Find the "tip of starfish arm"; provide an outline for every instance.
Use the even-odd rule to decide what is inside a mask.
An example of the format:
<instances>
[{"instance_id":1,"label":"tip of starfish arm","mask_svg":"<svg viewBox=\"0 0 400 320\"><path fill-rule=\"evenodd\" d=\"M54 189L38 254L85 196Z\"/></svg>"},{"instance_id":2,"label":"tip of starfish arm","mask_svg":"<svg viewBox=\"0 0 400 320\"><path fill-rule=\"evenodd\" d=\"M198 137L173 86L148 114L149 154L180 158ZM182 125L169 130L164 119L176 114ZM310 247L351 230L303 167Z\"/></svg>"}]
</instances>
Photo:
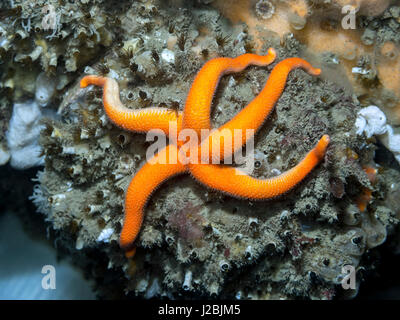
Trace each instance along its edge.
<instances>
[{"instance_id":1,"label":"tip of starfish arm","mask_svg":"<svg viewBox=\"0 0 400 320\"><path fill-rule=\"evenodd\" d=\"M94 79L98 77L94 75L86 75L88 76L84 76L80 81L80 86L81 88L85 88L90 85L93 84L95 84L94 81L95 83Z\"/></svg>"},{"instance_id":2,"label":"tip of starfish arm","mask_svg":"<svg viewBox=\"0 0 400 320\"><path fill-rule=\"evenodd\" d=\"M111 79L109 78L99 76L95 75L86 75L88 76L84 76L80 81L80 87L83 88L87 87L88 85L92 85L103 86L107 81L111 81Z\"/></svg>"},{"instance_id":3,"label":"tip of starfish arm","mask_svg":"<svg viewBox=\"0 0 400 320\"><path fill-rule=\"evenodd\" d=\"M89 85L87 81L86 77L85 77L81 79L80 82L80 86L81 88L85 88Z\"/></svg>"},{"instance_id":4,"label":"tip of starfish arm","mask_svg":"<svg viewBox=\"0 0 400 320\"><path fill-rule=\"evenodd\" d=\"M322 136L320 140L321 145L326 148L330 142L330 136L326 134Z\"/></svg>"},{"instance_id":5,"label":"tip of starfish arm","mask_svg":"<svg viewBox=\"0 0 400 320\"><path fill-rule=\"evenodd\" d=\"M327 148L330 142L330 138L329 135L326 134L322 136L315 148L316 153L318 157L318 158L322 159L325 154Z\"/></svg>"},{"instance_id":6,"label":"tip of starfish arm","mask_svg":"<svg viewBox=\"0 0 400 320\"><path fill-rule=\"evenodd\" d=\"M136 252L136 247L133 248L129 250L125 251L125 256L126 258L130 258L134 257L134 256Z\"/></svg>"},{"instance_id":7,"label":"tip of starfish arm","mask_svg":"<svg viewBox=\"0 0 400 320\"><path fill-rule=\"evenodd\" d=\"M273 48L269 48L268 51L268 55L272 56L273 60L275 58L277 54L275 49Z\"/></svg>"}]
</instances>

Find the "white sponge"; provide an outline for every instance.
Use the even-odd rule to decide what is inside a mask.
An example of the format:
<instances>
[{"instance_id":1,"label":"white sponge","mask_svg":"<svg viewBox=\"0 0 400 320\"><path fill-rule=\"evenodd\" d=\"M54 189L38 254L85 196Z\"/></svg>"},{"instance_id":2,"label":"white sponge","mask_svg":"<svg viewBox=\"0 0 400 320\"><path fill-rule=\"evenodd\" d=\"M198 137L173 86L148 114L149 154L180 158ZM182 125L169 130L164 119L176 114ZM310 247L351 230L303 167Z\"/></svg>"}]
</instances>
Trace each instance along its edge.
<instances>
[{"instance_id":1,"label":"white sponge","mask_svg":"<svg viewBox=\"0 0 400 320\"><path fill-rule=\"evenodd\" d=\"M355 125L357 129L357 134L361 136L364 132L368 139L375 134L380 140L394 155L397 161L400 163L400 134L395 134L393 129L390 125L386 123L386 117L384 113L376 106L372 105L362 109L358 112L358 116L356 120Z\"/></svg>"},{"instance_id":2,"label":"white sponge","mask_svg":"<svg viewBox=\"0 0 400 320\"><path fill-rule=\"evenodd\" d=\"M374 135L381 135L387 132L386 118L385 114L376 106L372 105L362 109L358 112L358 116L356 120L355 125L357 129L357 134L360 135L364 132L368 139Z\"/></svg>"},{"instance_id":3,"label":"white sponge","mask_svg":"<svg viewBox=\"0 0 400 320\"><path fill-rule=\"evenodd\" d=\"M40 156L41 152L41 149L38 143L39 136L42 126L38 123L42 115L38 105L35 101L29 101L25 103L14 103L12 116L9 125L9 129L6 135L8 145L11 156L10 165L16 169L26 169L34 166L43 165L44 161L43 156Z\"/></svg>"}]
</instances>

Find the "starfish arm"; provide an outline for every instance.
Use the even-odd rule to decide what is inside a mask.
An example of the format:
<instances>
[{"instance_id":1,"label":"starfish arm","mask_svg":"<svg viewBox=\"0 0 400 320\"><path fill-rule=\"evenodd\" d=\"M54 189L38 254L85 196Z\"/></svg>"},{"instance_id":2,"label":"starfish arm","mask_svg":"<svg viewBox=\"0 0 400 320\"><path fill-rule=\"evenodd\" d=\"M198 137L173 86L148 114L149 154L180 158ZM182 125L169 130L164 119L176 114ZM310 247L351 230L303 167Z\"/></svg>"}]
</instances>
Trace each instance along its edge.
<instances>
[{"instance_id":1,"label":"starfish arm","mask_svg":"<svg viewBox=\"0 0 400 320\"><path fill-rule=\"evenodd\" d=\"M151 107L142 109L134 110L125 107L121 102L119 96L119 87L117 82L111 78L93 75L89 75L82 78L80 82L81 89L90 85L94 85L103 87L103 102L105 111L112 122L117 125L127 130L141 132L146 132L152 129L161 129L167 136L169 132L169 122L177 122L178 133L182 126L182 113L177 113L170 109L164 108L155 108Z\"/></svg>"},{"instance_id":2,"label":"starfish arm","mask_svg":"<svg viewBox=\"0 0 400 320\"><path fill-rule=\"evenodd\" d=\"M288 75L291 71L297 68L302 68L310 74L315 76L320 74L321 70L317 68L312 67L310 63L300 58L288 58L278 63L273 69L263 89L248 105L229 121L209 135L208 142L202 142L205 148L209 147L209 155L212 155L212 150L218 150L218 143L220 148L221 160L224 154L224 146L223 139L219 145L219 135L224 130L228 130L232 133L230 136L234 137L234 129L238 130L242 130L242 143L235 146L232 141L232 154L244 145L253 135L245 135L245 129L253 129L254 133L260 128L271 112L282 93L284 89Z\"/></svg>"},{"instance_id":3,"label":"starfish arm","mask_svg":"<svg viewBox=\"0 0 400 320\"><path fill-rule=\"evenodd\" d=\"M199 164L189 164L189 171L193 177L208 187L221 191L238 198L243 198L263 200L276 197L285 193L294 187L306 177L311 171L323 158L330 140L329 135L324 135L317 144L304 158L298 165L276 177L265 179L257 179L244 174L237 169L228 166Z\"/></svg>"},{"instance_id":4,"label":"starfish arm","mask_svg":"<svg viewBox=\"0 0 400 320\"><path fill-rule=\"evenodd\" d=\"M211 105L215 90L222 75L231 72L240 72L250 65L266 66L274 61L276 54L274 49L270 48L266 56L262 56L254 54L244 54L234 58L216 58L209 61L203 66L197 74L188 94L184 110L183 123L183 127L192 129L196 131L198 136L200 137L201 129L210 129L210 113Z\"/></svg>"},{"instance_id":5,"label":"starfish arm","mask_svg":"<svg viewBox=\"0 0 400 320\"><path fill-rule=\"evenodd\" d=\"M142 224L145 205L153 192L166 180L174 176L185 172L187 168L178 161L174 161L178 153L177 147L171 144L161 150L137 172L130 183L126 192L125 203L125 214L123 227L120 236L120 247L125 250L128 256L134 255L134 242L140 230Z\"/></svg>"}]
</instances>

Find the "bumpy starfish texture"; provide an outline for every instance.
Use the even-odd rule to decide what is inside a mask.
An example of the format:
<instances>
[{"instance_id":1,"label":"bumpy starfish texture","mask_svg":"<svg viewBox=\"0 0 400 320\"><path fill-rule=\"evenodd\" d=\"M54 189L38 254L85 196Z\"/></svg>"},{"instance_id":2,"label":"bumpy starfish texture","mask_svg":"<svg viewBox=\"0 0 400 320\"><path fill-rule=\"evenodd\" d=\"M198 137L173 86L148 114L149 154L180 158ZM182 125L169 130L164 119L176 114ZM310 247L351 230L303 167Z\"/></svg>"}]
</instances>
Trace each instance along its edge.
<instances>
[{"instance_id":1,"label":"bumpy starfish texture","mask_svg":"<svg viewBox=\"0 0 400 320\"><path fill-rule=\"evenodd\" d=\"M118 84L114 79L110 78L93 75L89 75L81 79L80 84L81 88L85 88L89 85L94 85L103 87L103 102L105 111L110 120L115 124L129 131L146 132L155 128L162 130L167 135L169 131L169 122L177 122L178 130L182 127L182 114L181 112L177 114L166 108L153 108L135 109L137 110L126 108L121 102L119 96L119 88Z\"/></svg>"},{"instance_id":2,"label":"bumpy starfish texture","mask_svg":"<svg viewBox=\"0 0 400 320\"><path fill-rule=\"evenodd\" d=\"M188 172L197 180L207 186L239 198L260 199L268 199L284 194L300 182L323 158L329 142L329 136L324 135L317 144L298 165L276 177L268 179L256 179L245 174L234 168L223 165L196 163L183 164L176 160L182 152L181 144L170 144L161 150L136 173L126 191L124 224L120 236L120 245L128 257L134 256L135 250L134 242L139 232L143 220L144 208L151 194L166 180L176 175ZM162 129L167 135L170 122L175 123L179 132L184 129L193 129L200 138L201 129L210 129L210 109L214 92L222 75L229 72L238 72L250 65L269 65L275 58L275 51L271 48L266 56L247 54L234 58L215 58L206 63L198 73L189 92L183 113L175 113L168 109L156 108L148 108L133 110L123 106L119 98L118 84L113 79L96 76L86 76L81 81L81 88L92 84L104 87L103 101L106 113L115 124L128 130L143 132L153 129ZM277 64L260 94L256 97L231 120L216 130L212 131L197 147L210 148L206 156L211 159L218 155L223 160L224 143L220 146L219 155L213 154L213 147L221 130L249 129L258 130L270 113L283 91L289 72L296 68L302 68L312 75L320 75L320 69L313 68L308 62L299 58L289 58ZM251 137L244 135L239 146L232 144L231 155L244 145Z\"/></svg>"}]
</instances>

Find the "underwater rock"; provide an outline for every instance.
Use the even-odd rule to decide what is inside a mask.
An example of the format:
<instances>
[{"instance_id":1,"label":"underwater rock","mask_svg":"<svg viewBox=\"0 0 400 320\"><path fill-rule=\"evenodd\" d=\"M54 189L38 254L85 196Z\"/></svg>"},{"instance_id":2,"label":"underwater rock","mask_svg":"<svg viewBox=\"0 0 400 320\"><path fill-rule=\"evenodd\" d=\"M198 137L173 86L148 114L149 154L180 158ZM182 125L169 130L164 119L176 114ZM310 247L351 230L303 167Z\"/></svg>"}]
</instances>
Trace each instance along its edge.
<instances>
[{"instance_id":1,"label":"underwater rock","mask_svg":"<svg viewBox=\"0 0 400 320\"><path fill-rule=\"evenodd\" d=\"M338 203L350 199L343 181L352 186L365 183L362 169L355 166L340 151L350 147L362 149L365 140L356 135L352 129L359 107L333 84L310 77L299 69L290 74L286 88L276 107L280 120L271 122L271 129L262 133L256 146L257 159L262 160L256 174L260 176L270 176L271 167L282 172L297 162L309 147L309 143L328 131L332 137L333 150L327 153L326 166L321 165L310 178L283 198L270 203L267 211L264 204L231 199L208 191L190 179L177 178L178 186L162 186L146 209L143 228L139 235L137 253L135 260L137 275L128 275L129 265L117 248L118 232L104 238L109 245L98 246L105 230L120 230L123 214L123 194L132 174L137 172L144 160L146 151L140 135L130 134L108 123L103 126L99 120L104 116L101 98L94 96L77 108L66 109L65 116L69 123L52 122L52 130L44 130L40 140L46 151L46 167L41 175L34 199L43 214L52 217L53 225L60 231L70 227L70 219L79 219L79 247L74 241L72 246L79 248L97 248L108 256L111 264L126 271L126 290L145 297L153 282L155 287L155 295L160 296L164 290L174 297L182 290L196 295L235 297L240 288L246 298L256 297L256 293L249 293L245 283L257 281L259 288L269 288L270 294L280 294L287 297L305 297L314 285L305 275L312 271L324 282L324 290L318 289L318 295L340 282L341 267L344 262L358 265L365 248L365 236L357 221L348 221L346 229L342 231L338 217L342 215ZM227 121L236 111L235 104L244 104L255 96L252 86L260 87L267 77L265 70L255 68L246 72L254 81L225 82L222 78L221 89L224 93L218 101L227 111L217 114L216 123ZM156 104L163 102L164 92L171 94L179 87L188 88L186 77L178 78L171 83L154 82L152 70L143 69L139 75L144 82L139 89L132 88L128 91L138 98L124 100L127 105L138 103L141 90ZM244 284L233 290L230 278L233 272ZM122 87L125 80L124 69L115 68L116 76ZM338 125L332 125L327 119L338 112L347 116L336 119ZM332 196L329 172L335 172L334 187L336 196ZM152 58L151 50L145 50L145 56L140 55L148 64ZM96 138L89 133L100 125L103 129ZM69 191L61 197L63 185L72 181ZM359 158L370 158L373 150L365 150ZM51 203L41 204L41 198L53 198ZM351 241L358 235L363 240L355 244ZM288 57L289 53L280 50L280 58ZM113 66L121 62L113 55ZM194 75L186 68L187 76L193 79ZM262 268L275 268L276 274ZM72 120L83 116L83 123ZM359 177L359 181L351 182L350 177ZM288 283L282 283L291 271ZM145 262L149 266L144 269L139 266ZM298 263L297 271L290 265ZM52 191L45 186L52 184ZM184 93L178 99L185 100ZM57 175L57 184L52 183ZM187 59L198 59L189 55ZM190 271L185 267L190 263Z\"/></svg>"},{"instance_id":2,"label":"underwater rock","mask_svg":"<svg viewBox=\"0 0 400 320\"><path fill-rule=\"evenodd\" d=\"M380 68L387 63L392 71L398 58L398 24L395 10L384 10L385 20L375 17L359 18L362 29L357 36L349 36L340 27L340 14L327 21L326 17L333 5L350 1L313 2L307 1L233 1L217 0L187 1L182 8L166 1L66 1L56 9L55 28L43 28L41 8L23 0L13 0L13 6L21 12L0 21L1 112L19 104L28 123L21 121L20 130L6 117L0 119L0 127L16 146L18 141L33 147L24 151L39 153L27 160L43 164L31 199L55 234L57 245L67 250L99 284L99 291L142 297L258 299L331 299L339 292L343 265L350 264L357 268L369 268L371 263L363 260L366 250L376 250L389 236L398 222L397 218L400 174L394 169L381 166L373 186L362 168L364 164L374 165L376 146L369 137L377 134L393 152L398 152L397 133L377 109L361 109L369 104L385 105L388 100L395 106L393 95L377 95L377 103L364 100L359 88L381 88L380 83L397 83ZM232 118L259 93L276 62L292 57L303 57L322 69L322 77L315 78L298 69L290 73L285 89L270 119L257 135L255 150L255 178L270 177L292 168L324 133L331 135L331 143L321 164L291 192L265 203L235 199L201 186L189 177L177 177L157 189L146 208L142 229L137 240L137 253L133 259L126 259L118 244L124 213L124 194L131 178L145 162L149 142L140 134L124 131L110 121L104 111L101 88L78 89L77 82L85 73L111 76L119 83L121 102L132 110L153 106L170 108L172 113L181 111L196 73L207 61L215 57L234 57L247 52L266 54L268 46L277 49L277 60L270 66L248 68L241 73L222 77L213 101L212 126L219 126ZM361 212L355 203L364 188L371 188L366 211ZM248 17L244 23L232 24L217 7L223 3L234 18ZM39 104L58 109L58 117L44 118ZM362 40L380 55L378 60L372 60L360 37L367 28ZM355 92L343 74L347 71L355 80ZM323 50L330 63L317 55ZM366 9L367 1L359 4Z\"/></svg>"}]
</instances>

